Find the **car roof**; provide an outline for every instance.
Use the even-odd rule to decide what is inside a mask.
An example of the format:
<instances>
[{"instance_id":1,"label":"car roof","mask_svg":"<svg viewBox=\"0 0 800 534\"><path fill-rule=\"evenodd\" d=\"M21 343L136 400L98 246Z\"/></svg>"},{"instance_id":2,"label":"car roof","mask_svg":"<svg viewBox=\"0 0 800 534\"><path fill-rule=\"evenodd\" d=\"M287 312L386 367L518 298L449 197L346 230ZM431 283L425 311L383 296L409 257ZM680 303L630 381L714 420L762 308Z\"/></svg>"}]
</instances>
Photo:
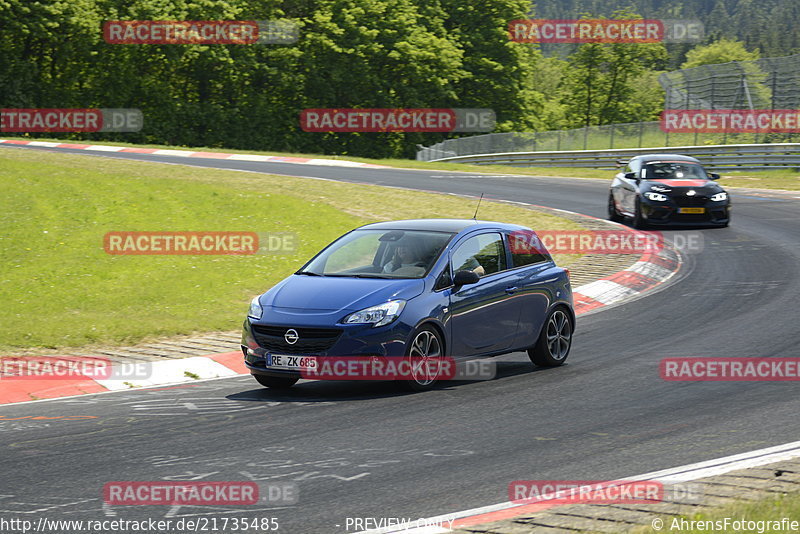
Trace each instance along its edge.
<instances>
[{"instance_id":1,"label":"car roof","mask_svg":"<svg viewBox=\"0 0 800 534\"><path fill-rule=\"evenodd\" d=\"M440 219L433 218L429 219L416 219L392 221L381 222L369 224L358 228L359 229L392 230L421 230L459 233L467 229L495 228L514 229L524 228L519 226L511 224L470 219Z\"/></svg>"},{"instance_id":2,"label":"car roof","mask_svg":"<svg viewBox=\"0 0 800 534\"><path fill-rule=\"evenodd\" d=\"M630 159L637 159L645 163L652 161L683 161L695 163L700 163L696 158L688 156L676 154L649 154L647 155L643 155L635 156Z\"/></svg>"}]
</instances>

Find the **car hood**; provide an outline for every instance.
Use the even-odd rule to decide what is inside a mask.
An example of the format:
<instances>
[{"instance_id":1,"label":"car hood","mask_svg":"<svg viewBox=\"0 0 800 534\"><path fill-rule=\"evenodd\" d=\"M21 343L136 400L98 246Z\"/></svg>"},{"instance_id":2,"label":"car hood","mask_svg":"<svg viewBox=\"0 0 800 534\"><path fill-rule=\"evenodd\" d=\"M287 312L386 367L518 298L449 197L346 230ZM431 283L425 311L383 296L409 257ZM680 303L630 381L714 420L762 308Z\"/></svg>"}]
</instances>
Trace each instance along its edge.
<instances>
[{"instance_id":1,"label":"car hood","mask_svg":"<svg viewBox=\"0 0 800 534\"><path fill-rule=\"evenodd\" d=\"M261 306L271 307L277 310L302 310L306 312L355 311L391 300L400 299L408 300L421 294L425 286L425 279L391 279L311 276L301 275L292 275L260 297Z\"/></svg>"},{"instance_id":2,"label":"car hood","mask_svg":"<svg viewBox=\"0 0 800 534\"><path fill-rule=\"evenodd\" d=\"M642 180L640 186L640 191L669 192L669 191L695 189L699 193L706 194L711 194L723 191L723 189L716 181L701 179L666 179L662 180Z\"/></svg>"}]
</instances>

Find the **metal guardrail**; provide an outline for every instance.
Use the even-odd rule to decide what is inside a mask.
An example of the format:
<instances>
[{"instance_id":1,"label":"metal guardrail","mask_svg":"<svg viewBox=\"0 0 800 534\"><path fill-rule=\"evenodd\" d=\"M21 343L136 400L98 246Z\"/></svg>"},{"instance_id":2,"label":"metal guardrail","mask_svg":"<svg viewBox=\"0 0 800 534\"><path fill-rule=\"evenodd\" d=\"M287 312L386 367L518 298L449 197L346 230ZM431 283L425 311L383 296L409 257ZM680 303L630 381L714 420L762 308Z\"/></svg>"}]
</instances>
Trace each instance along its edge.
<instances>
[{"instance_id":1,"label":"metal guardrail","mask_svg":"<svg viewBox=\"0 0 800 534\"><path fill-rule=\"evenodd\" d=\"M644 154L679 154L696 157L711 171L756 170L789 168L800 169L800 143L772 143L767 144L714 145L704 146L654 147L647 148L533 152L514 152L442 157L430 161L479 164L489 164L531 167L564 167L609 168L616 167L616 161Z\"/></svg>"}]
</instances>

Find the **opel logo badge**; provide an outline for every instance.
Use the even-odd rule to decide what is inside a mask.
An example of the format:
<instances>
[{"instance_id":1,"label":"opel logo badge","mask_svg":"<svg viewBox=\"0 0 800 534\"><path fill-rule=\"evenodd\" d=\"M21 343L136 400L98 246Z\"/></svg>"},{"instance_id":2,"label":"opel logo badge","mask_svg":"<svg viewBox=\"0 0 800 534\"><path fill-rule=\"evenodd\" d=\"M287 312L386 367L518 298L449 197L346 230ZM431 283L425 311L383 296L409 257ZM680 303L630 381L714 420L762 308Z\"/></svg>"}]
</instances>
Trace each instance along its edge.
<instances>
[{"instance_id":1,"label":"opel logo badge","mask_svg":"<svg viewBox=\"0 0 800 534\"><path fill-rule=\"evenodd\" d=\"M299 336L297 331L293 329L288 329L284 335L284 339L287 343L291 345L295 344L299 340Z\"/></svg>"}]
</instances>

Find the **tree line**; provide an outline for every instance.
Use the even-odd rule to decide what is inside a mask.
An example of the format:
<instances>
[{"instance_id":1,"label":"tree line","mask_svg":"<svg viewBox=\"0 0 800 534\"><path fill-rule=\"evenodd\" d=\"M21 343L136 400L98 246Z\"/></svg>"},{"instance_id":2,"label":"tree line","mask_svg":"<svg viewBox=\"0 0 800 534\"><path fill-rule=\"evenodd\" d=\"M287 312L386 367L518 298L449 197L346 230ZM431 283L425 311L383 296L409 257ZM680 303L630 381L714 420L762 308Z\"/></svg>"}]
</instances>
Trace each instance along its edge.
<instances>
[{"instance_id":1,"label":"tree line","mask_svg":"<svg viewBox=\"0 0 800 534\"><path fill-rule=\"evenodd\" d=\"M532 16L528 0L178 0L170 2L155 0L0 0L0 105L4 108L139 108L144 113L145 127L138 133L71 134L74 138L188 146L380 157L411 157L418 144L428 145L443 140L448 134L416 133L308 133L300 128L299 113L308 108L492 108L498 117L495 131L534 131L655 119L663 106L663 95L656 78L673 60L674 46L682 46L682 61L691 53L709 56L701 61L737 60L741 54L758 55L757 49L726 40L729 50L714 52L717 44L702 43L694 46L654 44L586 44L577 46L565 57L545 56L539 45L509 42L508 21ZM102 35L103 22L111 20L291 20L299 26L299 40L290 44L240 45L155 45L106 44ZM637 18L635 11L618 11L606 15Z\"/></svg>"}]
</instances>

